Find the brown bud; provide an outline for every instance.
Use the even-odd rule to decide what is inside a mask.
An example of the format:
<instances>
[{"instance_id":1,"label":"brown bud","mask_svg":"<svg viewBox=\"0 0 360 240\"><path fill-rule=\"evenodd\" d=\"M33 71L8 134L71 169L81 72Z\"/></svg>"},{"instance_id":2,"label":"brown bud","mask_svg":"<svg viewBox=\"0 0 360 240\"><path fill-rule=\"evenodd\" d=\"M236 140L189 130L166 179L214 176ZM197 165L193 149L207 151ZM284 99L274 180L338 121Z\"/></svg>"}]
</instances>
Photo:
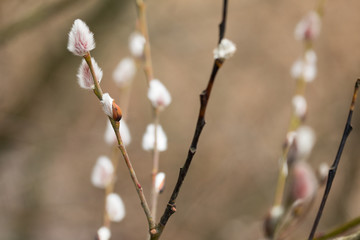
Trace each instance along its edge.
<instances>
[{"instance_id":1,"label":"brown bud","mask_svg":"<svg viewBox=\"0 0 360 240\"><path fill-rule=\"evenodd\" d=\"M265 218L264 225L264 230L265 234L268 238L272 238L273 237L278 226L284 215L284 208L281 206L273 206L269 211Z\"/></svg>"},{"instance_id":2,"label":"brown bud","mask_svg":"<svg viewBox=\"0 0 360 240\"><path fill-rule=\"evenodd\" d=\"M120 121L122 117L122 112L120 108L115 102L114 100L112 103L113 117L113 119L116 121Z\"/></svg>"}]
</instances>

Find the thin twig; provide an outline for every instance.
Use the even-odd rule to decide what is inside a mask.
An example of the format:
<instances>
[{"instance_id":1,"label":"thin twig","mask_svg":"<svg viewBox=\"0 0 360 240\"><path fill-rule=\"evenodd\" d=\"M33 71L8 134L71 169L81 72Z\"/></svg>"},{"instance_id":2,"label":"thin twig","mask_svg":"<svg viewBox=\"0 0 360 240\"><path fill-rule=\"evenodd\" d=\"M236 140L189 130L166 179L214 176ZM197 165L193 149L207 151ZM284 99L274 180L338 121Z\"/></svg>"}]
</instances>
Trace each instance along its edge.
<instances>
[{"instance_id":1,"label":"thin twig","mask_svg":"<svg viewBox=\"0 0 360 240\"><path fill-rule=\"evenodd\" d=\"M156 232L151 232L151 239L154 240L158 239L162 233L164 228L172 214L176 213L176 200L186 176L193 158L196 152L197 148L198 141L204 126L205 126L205 115L209 99L216 75L225 60L215 59L209 81L207 87L200 95L200 108L197 122L195 131L190 148L185 162L179 173L178 179L166 208L157 227ZM224 36L225 32L227 9L228 1L224 0L223 5L222 20L219 26L219 44Z\"/></svg>"},{"instance_id":2,"label":"thin twig","mask_svg":"<svg viewBox=\"0 0 360 240\"><path fill-rule=\"evenodd\" d=\"M146 39L144 49L143 63L143 67L148 86L154 77L152 62L151 51L148 30L146 14L146 3L142 0L136 0L137 9L138 13L138 28L141 33L144 37ZM158 142L157 131L159 124L159 115L160 111L158 107L154 107L153 110L154 120L153 118L154 126L154 141L153 158L152 179L151 202L151 211L154 221L156 221L156 212L157 208L158 194L156 190L155 181L156 176L158 172L159 166L159 157Z\"/></svg>"},{"instance_id":3,"label":"thin twig","mask_svg":"<svg viewBox=\"0 0 360 240\"><path fill-rule=\"evenodd\" d=\"M127 166L132 180L134 184L138 194L143 209L147 218L149 227L149 231L155 228L155 222L152 217L150 209L147 202L141 185L137 178L134 168L133 168L130 160L125 147L122 141L119 129L120 122L116 122L112 119L109 116L109 120L110 120L116 135L118 143L118 147L120 150L124 158L125 162Z\"/></svg>"},{"instance_id":4,"label":"thin twig","mask_svg":"<svg viewBox=\"0 0 360 240\"><path fill-rule=\"evenodd\" d=\"M358 218L353 219L350 221L340 226L339 226L332 230L330 232L318 237L315 237L314 240L324 240L332 238L345 232L351 229L360 225L360 217L356 217Z\"/></svg>"},{"instance_id":5,"label":"thin twig","mask_svg":"<svg viewBox=\"0 0 360 240\"><path fill-rule=\"evenodd\" d=\"M122 141L119 129L120 125L120 122L116 121L110 117L108 117L114 130L117 140L118 144L118 148L119 148L122 154L130 174L132 180L134 184L140 200L143 209L147 219L148 220L149 230L150 231L155 228L155 222L151 215L150 209L146 200L142 187L137 178L134 168L133 168L125 147ZM84 57L84 58L89 66L91 73L93 77L95 87L94 90L95 95L97 96L99 100L103 100L102 99L103 92L99 84L95 73L92 64L90 52L88 52Z\"/></svg>"},{"instance_id":6,"label":"thin twig","mask_svg":"<svg viewBox=\"0 0 360 240\"><path fill-rule=\"evenodd\" d=\"M149 39L147 23L146 14L146 6L143 0L136 0L137 7L138 11L138 18L139 30L146 40L144 48L144 70L147 81L148 85L152 79L154 75L153 72L151 56L150 42Z\"/></svg>"},{"instance_id":7,"label":"thin twig","mask_svg":"<svg viewBox=\"0 0 360 240\"><path fill-rule=\"evenodd\" d=\"M360 240L360 231L358 232L348 236L338 237L340 238L335 238L332 240Z\"/></svg>"},{"instance_id":8,"label":"thin twig","mask_svg":"<svg viewBox=\"0 0 360 240\"><path fill-rule=\"evenodd\" d=\"M151 211L154 221L156 221L156 216L158 197L158 192L156 188L156 177L158 173L159 167L159 160L158 139L159 116L159 109L155 107L154 112L154 140L153 161L152 177L152 181L151 202Z\"/></svg>"},{"instance_id":9,"label":"thin twig","mask_svg":"<svg viewBox=\"0 0 360 240\"><path fill-rule=\"evenodd\" d=\"M340 144L337 154L333 163L330 169L329 170L328 178L321 204L316 217L311 231L308 239L311 240L313 239L324 208L327 198L331 189L332 184L339 164L343 149L344 149L347 138L352 130L351 121L356 100L359 88L360 83L360 79L359 78L356 82L353 96L351 104L343 135Z\"/></svg>"}]
</instances>

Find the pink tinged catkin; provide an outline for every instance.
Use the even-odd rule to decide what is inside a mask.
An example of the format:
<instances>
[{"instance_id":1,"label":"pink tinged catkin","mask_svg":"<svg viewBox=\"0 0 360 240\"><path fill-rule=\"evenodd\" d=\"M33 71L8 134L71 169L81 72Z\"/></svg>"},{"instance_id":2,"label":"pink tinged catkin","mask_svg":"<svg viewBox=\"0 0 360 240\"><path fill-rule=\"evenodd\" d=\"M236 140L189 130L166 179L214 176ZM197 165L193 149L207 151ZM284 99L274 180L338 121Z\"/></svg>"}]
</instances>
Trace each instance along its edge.
<instances>
[{"instance_id":1,"label":"pink tinged catkin","mask_svg":"<svg viewBox=\"0 0 360 240\"><path fill-rule=\"evenodd\" d=\"M153 107L158 108L161 110L162 110L170 104L172 99L170 94L166 87L157 79L154 79L150 81L149 85L148 94L147 93L148 98L151 102L153 106Z\"/></svg>"},{"instance_id":2,"label":"pink tinged catkin","mask_svg":"<svg viewBox=\"0 0 360 240\"><path fill-rule=\"evenodd\" d=\"M112 163L110 159L108 157L104 156L100 156L97 161L92 171L91 177L91 181L94 186L100 188L104 188L109 184L111 183L114 172L114 168Z\"/></svg>"},{"instance_id":3,"label":"pink tinged catkin","mask_svg":"<svg viewBox=\"0 0 360 240\"><path fill-rule=\"evenodd\" d=\"M78 71L77 77L79 86L82 88L86 89L90 89L90 90L95 88L94 80L89 67L86 61L83 59ZM91 58L92 63L95 74L96 77L99 83L101 82L103 76L103 72L94 59L95 58Z\"/></svg>"},{"instance_id":4,"label":"pink tinged catkin","mask_svg":"<svg viewBox=\"0 0 360 240\"><path fill-rule=\"evenodd\" d=\"M312 41L316 39L319 36L321 28L321 19L318 13L314 11L310 11L307 15L303 17L297 25L294 32L294 36L296 40L305 40Z\"/></svg>"},{"instance_id":5,"label":"pink tinged catkin","mask_svg":"<svg viewBox=\"0 0 360 240\"><path fill-rule=\"evenodd\" d=\"M106 209L108 216L110 220L116 222L120 222L125 216L125 207L123 202L121 198L118 194L114 193L112 193L108 195L106 199Z\"/></svg>"},{"instance_id":6,"label":"pink tinged catkin","mask_svg":"<svg viewBox=\"0 0 360 240\"><path fill-rule=\"evenodd\" d=\"M294 170L294 180L292 186L292 198L294 201L303 200L305 200L304 201L313 199L317 191L318 187L318 182L313 170L312 169L307 163L303 161L300 161L295 163Z\"/></svg>"},{"instance_id":7,"label":"pink tinged catkin","mask_svg":"<svg viewBox=\"0 0 360 240\"><path fill-rule=\"evenodd\" d=\"M79 56L83 56L95 48L94 34L90 31L86 23L79 19L76 19L74 22L72 27L69 33L69 37L68 42L67 49L75 55Z\"/></svg>"}]
</instances>

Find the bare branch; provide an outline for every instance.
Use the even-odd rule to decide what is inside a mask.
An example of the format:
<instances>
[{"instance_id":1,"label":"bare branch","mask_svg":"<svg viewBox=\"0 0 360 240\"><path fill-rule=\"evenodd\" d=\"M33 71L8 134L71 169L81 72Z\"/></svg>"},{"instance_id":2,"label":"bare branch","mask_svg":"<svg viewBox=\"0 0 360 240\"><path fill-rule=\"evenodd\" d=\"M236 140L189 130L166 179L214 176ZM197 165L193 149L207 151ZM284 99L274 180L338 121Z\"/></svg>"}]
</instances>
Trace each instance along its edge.
<instances>
[{"instance_id":1,"label":"bare branch","mask_svg":"<svg viewBox=\"0 0 360 240\"><path fill-rule=\"evenodd\" d=\"M359 78L356 82L353 96L351 104L343 135L340 144L337 154L333 163L330 169L329 170L328 178L324 194L316 217L311 231L308 239L311 240L313 239L324 208L328 196L338 167L343 150L344 149L347 138L352 130L351 121L356 100L360 84L360 80Z\"/></svg>"},{"instance_id":2,"label":"bare branch","mask_svg":"<svg viewBox=\"0 0 360 240\"><path fill-rule=\"evenodd\" d=\"M160 220L160 222L157 226L157 232L151 233L151 239L154 240L159 238L164 228L172 214L176 213L176 200L186 176L193 158L196 152L197 148L198 141L204 126L205 126L205 115L209 99L216 75L218 71L222 65L224 61L223 59L215 59L209 81L207 87L200 95L200 108L197 122L195 131L189 151L185 162L179 173L178 179L166 208ZM219 26L219 39L219 44L224 37L225 31L228 1L224 0L223 3L222 20Z\"/></svg>"}]
</instances>

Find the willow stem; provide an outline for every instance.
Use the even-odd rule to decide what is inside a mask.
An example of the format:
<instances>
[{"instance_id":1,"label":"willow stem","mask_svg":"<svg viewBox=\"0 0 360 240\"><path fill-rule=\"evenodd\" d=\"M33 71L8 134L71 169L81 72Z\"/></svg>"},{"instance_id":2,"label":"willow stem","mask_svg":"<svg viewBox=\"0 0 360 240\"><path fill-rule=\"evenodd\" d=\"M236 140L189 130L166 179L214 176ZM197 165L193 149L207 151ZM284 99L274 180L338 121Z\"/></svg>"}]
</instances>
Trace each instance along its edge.
<instances>
[{"instance_id":1,"label":"willow stem","mask_svg":"<svg viewBox=\"0 0 360 240\"><path fill-rule=\"evenodd\" d=\"M143 209L148 221L149 229L150 230L155 228L155 223L151 215L151 212L147 202L141 185L137 178L135 171L132 165L125 147L122 141L121 136L119 130L120 122L117 122L113 120L113 119L109 117L109 119L115 132L117 138L118 146L123 156L128 169L132 180L136 189Z\"/></svg>"},{"instance_id":2,"label":"willow stem","mask_svg":"<svg viewBox=\"0 0 360 240\"><path fill-rule=\"evenodd\" d=\"M332 238L341 234L351 229L360 225L360 217L356 217L358 218L353 219L350 221L340 226L339 226L332 230L330 232L318 237L314 238L314 240L324 240Z\"/></svg>"},{"instance_id":3,"label":"willow stem","mask_svg":"<svg viewBox=\"0 0 360 240\"><path fill-rule=\"evenodd\" d=\"M146 5L144 1L142 0L136 0L137 7L138 11L138 18L139 30L146 40L144 48L144 70L148 85L154 76L153 71L151 55L151 51L149 38L147 22L146 13Z\"/></svg>"},{"instance_id":4,"label":"willow stem","mask_svg":"<svg viewBox=\"0 0 360 240\"><path fill-rule=\"evenodd\" d=\"M95 87L93 91L100 101L102 100L102 97L103 93L96 75L92 64L90 52L89 52L84 56L83 56L89 67L94 81L94 85Z\"/></svg>"},{"instance_id":5,"label":"willow stem","mask_svg":"<svg viewBox=\"0 0 360 240\"><path fill-rule=\"evenodd\" d=\"M159 165L159 160L158 139L159 116L159 109L155 107L154 112L154 130L155 128L154 135L154 142L153 159L152 180L151 204L151 210L154 221L156 221L157 202L158 200L158 192L156 188L156 177L158 173Z\"/></svg>"}]
</instances>

